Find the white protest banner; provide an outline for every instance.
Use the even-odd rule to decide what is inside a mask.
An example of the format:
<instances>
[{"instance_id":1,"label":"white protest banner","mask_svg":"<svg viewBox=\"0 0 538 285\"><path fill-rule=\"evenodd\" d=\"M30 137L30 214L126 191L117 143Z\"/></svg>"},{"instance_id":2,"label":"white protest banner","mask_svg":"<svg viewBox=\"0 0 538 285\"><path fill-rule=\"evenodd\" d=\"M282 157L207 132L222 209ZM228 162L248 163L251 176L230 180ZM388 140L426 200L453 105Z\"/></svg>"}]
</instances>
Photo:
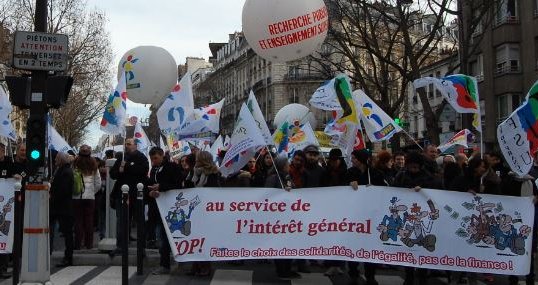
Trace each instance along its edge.
<instances>
[{"instance_id":1,"label":"white protest banner","mask_svg":"<svg viewBox=\"0 0 538 285\"><path fill-rule=\"evenodd\" d=\"M14 189L15 179L0 179L0 205L1 209L0 216L0 254L7 254L12 252L13 241L14 235L13 233L14 229Z\"/></svg>"},{"instance_id":2,"label":"white protest banner","mask_svg":"<svg viewBox=\"0 0 538 285\"><path fill-rule=\"evenodd\" d=\"M513 275L524 275L529 274L534 213L534 206L530 197L516 197L493 195L472 195L468 193L423 189L418 193L408 189L373 186L359 186L359 191L354 191L348 186L335 187L294 189L290 192L269 188L197 188L162 192L157 202L175 260L179 262L251 259L305 259L338 260L379 263L445 270L477 272Z\"/></svg>"},{"instance_id":3,"label":"white protest banner","mask_svg":"<svg viewBox=\"0 0 538 285\"><path fill-rule=\"evenodd\" d=\"M265 140L257 126L255 121L246 104L244 102L239 113L230 142L230 148L226 153L221 164L220 171L223 176L226 177L240 170L244 166L245 166L249 159L253 157L258 148L265 145Z\"/></svg>"},{"instance_id":4,"label":"white protest banner","mask_svg":"<svg viewBox=\"0 0 538 285\"><path fill-rule=\"evenodd\" d=\"M48 137L48 143L49 149L58 151L59 152L67 153L70 150L74 150L57 131L51 124L50 120L49 118L48 127L48 131L47 135Z\"/></svg>"}]
</instances>

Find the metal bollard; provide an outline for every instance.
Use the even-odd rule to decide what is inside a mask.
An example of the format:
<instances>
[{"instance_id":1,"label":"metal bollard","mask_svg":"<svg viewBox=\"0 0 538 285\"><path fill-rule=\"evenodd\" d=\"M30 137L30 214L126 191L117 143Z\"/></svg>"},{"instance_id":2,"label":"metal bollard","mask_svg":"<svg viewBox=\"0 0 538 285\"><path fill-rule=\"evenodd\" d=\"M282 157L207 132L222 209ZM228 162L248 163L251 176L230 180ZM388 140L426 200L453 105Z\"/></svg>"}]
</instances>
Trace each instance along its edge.
<instances>
[{"instance_id":1,"label":"metal bollard","mask_svg":"<svg viewBox=\"0 0 538 285\"><path fill-rule=\"evenodd\" d=\"M13 254L12 252L13 260L13 267L12 284L15 285L19 283L20 270L21 266L22 242L22 221L21 217L22 213L22 195L21 190L22 186L21 182L16 182L14 186L15 192L14 198L15 198L14 205L14 235Z\"/></svg>"},{"instance_id":2,"label":"metal bollard","mask_svg":"<svg viewBox=\"0 0 538 285\"><path fill-rule=\"evenodd\" d=\"M129 281L128 265L129 233L129 186L124 184L121 188L122 192L122 207L121 212L122 210L121 222L120 226L124 227L123 228L122 235L122 285L128 285Z\"/></svg>"},{"instance_id":3,"label":"metal bollard","mask_svg":"<svg viewBox=\"0 0 538 285\"><path fill-rule=\"evenodd\" d=\"M137 214L138 212L137 219L137 275L143 275L143 265L145 246L145 210L143 196L143 191L144 185L141 183L137 183Z\"/></svg>"}]
</instances>

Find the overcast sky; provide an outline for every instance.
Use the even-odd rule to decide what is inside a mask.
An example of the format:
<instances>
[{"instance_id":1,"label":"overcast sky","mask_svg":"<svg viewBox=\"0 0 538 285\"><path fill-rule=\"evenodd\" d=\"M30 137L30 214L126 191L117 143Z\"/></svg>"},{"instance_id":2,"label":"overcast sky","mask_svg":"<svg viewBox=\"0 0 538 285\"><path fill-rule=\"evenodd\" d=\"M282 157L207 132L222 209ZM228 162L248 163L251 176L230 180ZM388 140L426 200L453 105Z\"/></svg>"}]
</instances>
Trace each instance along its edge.
<instances>
[{"instance_id":1,"label":"overcast sky","mask_svg":"<svg viewBox=\"0 0 538 285\"><path fill-rule=\"evenodd\" d=\"M208 58L210 54L208 46L209 42L227 42L228 34L241 30L241 12L245 0L196 0L192 1L178 0L88 0L88 5L91 9L96 8L105 12L109 20L107 28L110 33L115 59L115 67L124 53L132 48L142 45L152 45L164 48L172 54L179 65L185 63L185 58L190 56ZM149 114L145 107L135 104L128 104L128 114L143 117ZM95 145L98 139L103 133L97 130L97 126L93 126L89 137L91 145Z\"/></svg>"}]
</instances>

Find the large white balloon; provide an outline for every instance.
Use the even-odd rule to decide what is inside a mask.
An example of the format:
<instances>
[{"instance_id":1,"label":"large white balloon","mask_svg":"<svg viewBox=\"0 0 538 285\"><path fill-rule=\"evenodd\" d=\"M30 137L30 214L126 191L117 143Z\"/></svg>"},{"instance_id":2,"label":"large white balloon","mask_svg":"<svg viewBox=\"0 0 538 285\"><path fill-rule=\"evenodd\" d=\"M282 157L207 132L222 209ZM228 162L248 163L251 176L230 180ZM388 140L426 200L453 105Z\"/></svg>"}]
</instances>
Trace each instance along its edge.
<instances>
[{"instance_id":1,"label":"large white balloon","mask_svg":"<svg viewBox=\"0 0 538 285\"><path fill-rule=\"evenodd\" d=\"M285 106L278 111L275 117L274 122L274 127L279 128L286 120L289 125L301 125L309 121L313 129L315 129L317 122L314 114L310 110L309 108L303 105L294 103L295 104L290 104Z\"/></svg>"},{"instance_id":2,"label":"large white balloon","mask_svg":"<svg viewBox=\"0 0 538 285\"><path fill-rule=\"evenodd\" d=\"M249 44L258 55L272 62L285 62L295 60L309 55L318 48L322 44L326 37L329 26L328 15L328 11L323 0L247 0L244 5L242 16L243 32Z\"/></svg>"},{"instance_id":3,"label":"large white balloon","mask_svg":"<svg viewBox=\"0 0 538 285\"><path fill-rule=\"evenodd\" d=\"M122 70L126 72L128 98L135 103L150 104L158 104L163 101L163 98L169 94L177 82L178 75L176 62L171 54L163 48L154 46L140 46L130 50L124 54L119 63L118 72L118 79Z\"/></svg>"}]
</instances>

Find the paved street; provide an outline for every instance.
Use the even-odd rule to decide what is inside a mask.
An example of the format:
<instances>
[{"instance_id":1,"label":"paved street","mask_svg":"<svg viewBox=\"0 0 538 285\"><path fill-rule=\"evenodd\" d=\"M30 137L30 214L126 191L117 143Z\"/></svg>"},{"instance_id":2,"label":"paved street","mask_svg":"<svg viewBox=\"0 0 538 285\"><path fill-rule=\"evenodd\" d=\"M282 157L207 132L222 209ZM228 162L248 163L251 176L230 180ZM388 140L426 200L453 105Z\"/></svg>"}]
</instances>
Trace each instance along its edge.
<instances>
[{"instance_id":1,"label":"paved street","mask_svg":"<svg viewBox=\"0 0 538 285\"><path fill-rule=\"evenodd\" d=\"M253 284L280 284L301 285L320 284L318 285L340 284L345 285L349 284L349 279L344 275L329 278L323 275L321 267L312 267L313 273L307 274L301 274L304 278L292 281L284 281L276 279L273 264L260 264L255 261L250 261L243 265L236 265L221 263L214 263L215 269L211 277L204 278L187 276L185 272L189 269L188 264L180 267L175 266L170 275L155 276L149 273L156 268L147 268L142 276L136 275L136 267L129 267L130 284L140 285L145 284L151 285L164 284L212 285ZM81 284L109 285L121 284L121 266L74 266L61 269L55 268L52 273L51 280L55 284ZM395 285L403 283L403 271L395 269L381 269L377 278L380 285ZM505 276L495 276L492 283L480 281L480 285L488 284L509 284ZM447 278L438 277L429 279L431 285L447 284ZM6 285L11 284L11 280L4 280L0 285ZM525 284L521 280L519 284Z\"/></svg>"}]
</instances>

